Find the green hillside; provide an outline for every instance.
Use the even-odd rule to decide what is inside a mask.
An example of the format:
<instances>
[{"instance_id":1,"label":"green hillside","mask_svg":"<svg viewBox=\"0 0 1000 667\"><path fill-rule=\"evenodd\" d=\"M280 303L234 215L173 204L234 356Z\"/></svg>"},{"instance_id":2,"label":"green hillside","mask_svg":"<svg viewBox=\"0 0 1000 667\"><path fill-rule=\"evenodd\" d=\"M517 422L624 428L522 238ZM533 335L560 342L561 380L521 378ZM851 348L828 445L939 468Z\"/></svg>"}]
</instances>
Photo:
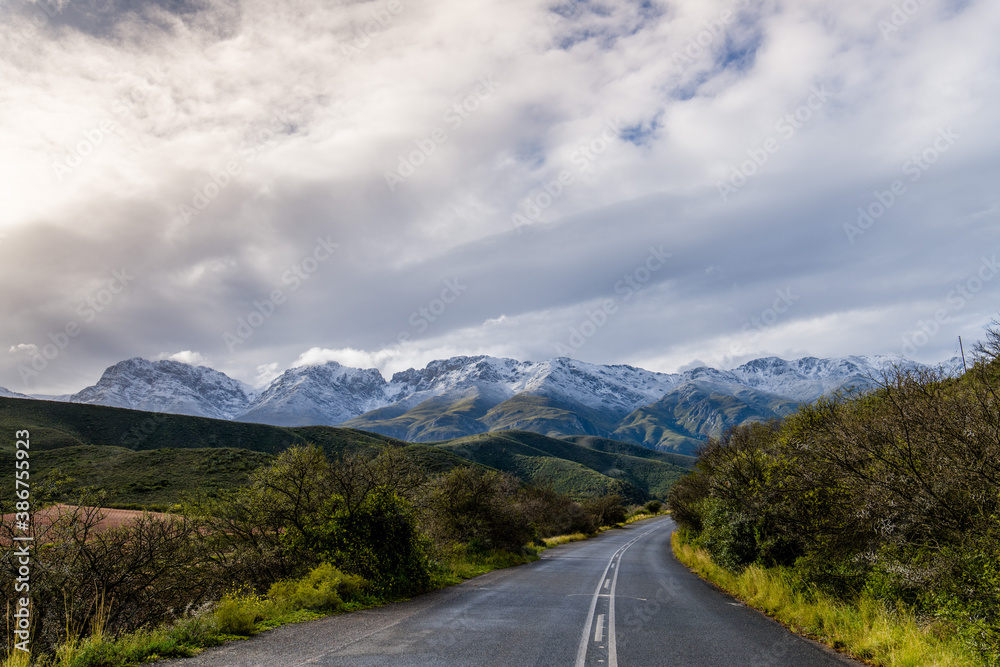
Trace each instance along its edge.
<instances>
[{"instance_id":1,"label":"green hillside","mask_svg":"<svg viewBox=\"0 0 1000 667\"><path fill-rule=\"evenodd\" d=\"M635 502L665 495L673 483L689 470L690 465L678 465L678 460L669 461L670 456L624 443L616 451L608 440L596 439L578 441L574 438L554 438L527 431L498 431L433 444L477 463L509 472L530 483L538 485L551 485L555 490L578 498L601 493L617 493Z\"/></svg>"},{"instance_id":2,"label":"green hillside","mask_svg":"<svg viewBox=\"0 0 1000 667\"><path fill-rule=\"evenodd\" d=\"M41 492L59 480L59 488L67 491L88 486L106 490L108 504L159 507L177 502L188 492L215 493L222 489L244 484L251 471L270 462L274 455L292 446L314 443L332 454L395 443L406 447L425 468L434 471L447 470L466 461L446 451L421 445L413 445L365 431L327 427L280 427L61 402L0 398L0 432L9 434L11 445L15 431L27 429L31 434L32 485ZM0 448L0 468L13 470L13 447L4 446ZM9 498L10 480L1 478L0 489Z\"/></svg>"},{"instance_id":3,"label":"green hillside","mask_svg":"<svg viewBox=\"0 0 1000 667\"><path fill-rule=\"evenodd\" d=\"M594 436L577 435L575 436L563 436L562 439L588 449L615 454L623 454L635 457L651 459L671 463L685 469L691 469L697 460L696 456L667 451L655 450L639 444Z\"/></svg>"},{"instance_id":4,"label":"green hillside","mask_svg":"<svg viewBox=\"0 0 1000 667\"><path fill-rule=\"evenodd\" d=\"M405 440L422 442L448 439L486 431L487 427L479 421L489 411L489 403L476 393L456 397L442 396L433 397L404 412L392 407L378 409L344 423L343 426L367 429Z\"/></svg>"},{"instance_id":5,"label":"green hillside","mask_svg":"<svg viewBox=\"0 0 1000 667\"><path fill-rule=\"evenodd\" d=\"M531 431L555 437L566 435L586 434L591 435L606 435L613 431L615 420L608 416L580 405L565 405L549 397L521 393L491 408L483 420L490 430L514 429Z\"/></svg>"},{"instance_id":6,"label":"green hillside","mask_svg":"<svg viewBox=\"0 0 1000 667\"><path fill-rule=\"evenodd\" d=\"M751 389L742 389L734 395L715 391L710 384L691 382L676 388L654 403L636 410L623 420L620 426L614 430L613 436L621 440L642 443L661 450L694 455L708 437L718 438L730 427L753 422L763 422L784 417L792 413L799 406L794 401Z\"/></svg>"},{"instance_id":7,"label":"green hillside","mask_svg":"<svg viewBox=\"0 0 1000 667\"><path fill-rule=\"evenodd\" d=\"M719 437L727 428L750 422L764 422L788 415L799 406L795 401L745 387L734 394L720 390L709 383L692 381L673 389L656 402L627 414L607 414L576 403L565 403L546 396L522 393L498 403L473 391L435 396L409 408L393 406L375 410L345 422L342 426L362 429L413 442L430 442L507 430L523 430L553 437L586 436L605 438L634 443L651 449L693 455L709 437Z\"/></svg>"},{"instance_id":8,"label":"green hillside","mask_svg":"<svg viewBox=\"0 0 1000 667\"><path fill-rule=\"evenodd\" d=\"M480 433L512 429L525 430L555 437L573 434L610 435L616 426L619 415L610 416L580 405L567 405L545 396L522 393L496 404L474 392L467 392L458 395L447 394L430 398L407 410L392 406L375 410L345 422L342 426L364 429L411 441L427 442L467 436Z\"/></svg>"},{"instance_id":9,"label":"green hillside","mask_svg":"<svg viewBox=\"0 0 1000 667\"><path fill-rule=\"evenodd\" d=\"M508 430L431 443L413 443L357 429L320 426L289 428L98 406L0 397L0 429L12 439L15 431L26 429L31 433L32 484L41 492L57 488L65 492L88 486L105 490L109 505L161 507L180 501L187 492L213 493L245 483L250 472L272 460L274 455L292 446L313 443L332 454L391 445L403 446L424 468L438 473L469 462L505 471L529 483L546 484L577 497L615 492L634 502L665 496L671 484L691 466L691 458L653 451L637 445L588 436L556 438L523 431ZM13 469L13 447L0 447L0 467ZM0 478L0 492L7 493L12 481Z\"/></svg>"}]
</instances>

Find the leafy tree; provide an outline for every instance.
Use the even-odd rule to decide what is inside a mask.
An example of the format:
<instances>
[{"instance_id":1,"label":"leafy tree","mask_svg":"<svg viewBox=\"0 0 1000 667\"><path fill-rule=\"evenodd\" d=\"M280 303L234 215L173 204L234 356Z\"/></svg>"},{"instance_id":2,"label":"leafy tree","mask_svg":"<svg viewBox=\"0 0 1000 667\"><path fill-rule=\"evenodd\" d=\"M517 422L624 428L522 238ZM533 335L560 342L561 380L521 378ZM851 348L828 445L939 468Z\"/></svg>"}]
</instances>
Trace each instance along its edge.
<instances>
[{"instance_id":1,"label":"leafy tree","mask_svg":"<svg viewBox=\"0 0 1000 667\"><path fill-rule=\"evenodd\" d=\"M627 518L627 511L620 496L613 494L595 497L585 500L582 504L583 509L591 518L595 527L621 525Z\"/></svg>"},{"instance_id":2,"label":"leafy tree","mask_svg":"<svg viewBox=\"0 0 1000 667\"><path fill-rule=\"evenodd\" d=\"M428 525L431 532L441 544L460 542L468 544L474 551L486 551L495 549L513 552L519 551L535 537L535 531L522 500L520 483L512 477L496 471L486 471L461 465L435 479L430 488Z\"/></svg>"}]
</instances>

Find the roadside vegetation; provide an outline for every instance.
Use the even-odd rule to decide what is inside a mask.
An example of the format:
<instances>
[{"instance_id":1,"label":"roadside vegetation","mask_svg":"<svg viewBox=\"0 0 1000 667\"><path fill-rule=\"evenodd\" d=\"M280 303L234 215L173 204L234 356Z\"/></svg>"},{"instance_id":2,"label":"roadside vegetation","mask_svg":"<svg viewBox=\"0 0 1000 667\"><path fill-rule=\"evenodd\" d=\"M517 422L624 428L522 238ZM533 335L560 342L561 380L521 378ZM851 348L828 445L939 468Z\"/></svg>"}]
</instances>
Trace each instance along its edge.
<instances>
[{"instance_id":1,"label":"roadside vegetation","mask_svg":"<svg viewBox=\"0 0 1000 667\"><path fill-rule=\"evenodd\" d=\"M658 500L628 512L620 496L599 496L578 502L549 488L532 487L507 474L474 465L461 465L442 472L429 471L405 444L342 452L331 458L320 446L296 445L277 455L270 464L249 472L246 485L190 498L167 514L139 514L134 520L107 525L101 492L88 493L68 501L66 488L51 488L50 494L61 502L34 524L36 548L32 565L31 664L58 667L118 667L163 658L189 656L204 648L280 625L399 600L493 570L535 560L548 539L560 535L589 536L606 526L654 515L662 509ZM13 649L12 610L8 608L2 667L28 664L23 653ZM8 548L0 561L0 590L13 590L16 564ZM5 520L0 544L11 544L12 524Z\"/></svg>"},{"instance_id":2,"label":"roadside vegetation","mask_svg":"<svg viewBox=\"0 0 1000 667\"><path fill-rule=\"evenodd\" d=\"M838 396L804 408L780 422L741 426L706 444L694 472L680 480L670 492L668 503L681 530L674 550L683 561L724 588L791 625L878 665L1000 665L1000 328L993 327L978 347L975 362L961 378L950 378L938 373L895 372L884 376L880 390L862 396Z\"/></svg>"}]
</instances>

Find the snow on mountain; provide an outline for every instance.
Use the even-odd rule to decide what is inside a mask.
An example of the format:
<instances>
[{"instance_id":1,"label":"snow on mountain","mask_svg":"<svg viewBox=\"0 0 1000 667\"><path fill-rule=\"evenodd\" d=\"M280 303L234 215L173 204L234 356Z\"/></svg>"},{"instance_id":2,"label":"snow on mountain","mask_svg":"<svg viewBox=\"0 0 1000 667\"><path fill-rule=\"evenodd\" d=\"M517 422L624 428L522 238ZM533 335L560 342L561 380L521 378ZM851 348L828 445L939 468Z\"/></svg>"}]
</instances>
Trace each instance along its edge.
<instances>
[{"instance_id":1,"label":"snow on mountain","mask_svg":"<svg viewBox=\"0 0 1000 667\"><path fill-rule=\"evenodd\" d=\"M846 389L870 390L878 386L884 374L894 369L907 370L942 370L947 374L954 374L961 366L961 358L956 358L935 367L884 355L871 356L850 356L842 358L822 359L810 357L789 361L774 357L756 359L730 371L734 383L807 403L814 401L822 396Z\"/></svg>"},{"instance_id":2,"label":"snow on mountain","mask_svg":"<svg viewBox=\"0 0 1000 667\"><path fill-rule=\"evenodd\" d=\"M133 358L116 364L106 370L96 385L86 388L69 398L71 402L94 404L142 410L225 419L232 419L245 412L256 393L253 388L218 371L202 366L194 366L170 360L150 361L140 358Z\"/></svg>"},{"instance_id":3,"label":"snow on mountain","mask_svg":"<svg viewBox=\"0 0 1000 667\"><path fill-rule=\"evenodd\" d=\"M386 382L377 369L364 370L346 367L332 361L321 365L290 368L274 380L257 396L248 409L238 416L238 420L285 426L316 425L333 425L393 402L386 396Z\"/></svg>"},{"instance_id":4,"label":"snow on mountain","mask_svg":"<svg viewBox=\"0 0 1000 667\"><path fill-rule=\"evenodd\" d=\"M682 381L680 376L654 372L625 365L605 366L585 363L566 358L560 358L538 364L537 372L522 391L566 400L611 413L628 413L639 407L656 401Z\"/></svg>"},{"instance_id":5,"label":"snow on mountain","mask_svg":"<svg viewBox=\"0 0 1000 667\"><path fill-rule=\"evenodd\" d=\"M882 371L898 366L909 369L929 368L890 357L805 358L789 361L774 357L756 359L730 371L702 367L675 374L658 373L626 365L597 365L562 357L536 363L484 356L472 356L433 361L424 368L397 372L388 383L376 369L346 368L337 362L290 368L260 391L210 368L173 361L149 361L136 357L109 367L97 384L69 397L51 398L119 407L283 425L335 425L383 407L380 419L400 414L433 397L444 407L464 397L472 397L487 409L521 394L543 396L566 406L582 406L618 419L661 400L666 394L692 382L719 395L735 396L747 389L804 403L850 386L866 390L876 386ZM961 358L954 358L937 367L948 375L962 371ZM2 389L0 395L24 397Z\"/></svg>"},{"instance_id":6,"label":"snow on mountain","mask_svg":"<svg viewBox=\"0 0 1000 667\"><path fill-rule=\"evenodd\" d=\"M29 396L15 392L13 392L5 388L0 387L0 397L21 398L31 398Z\"/></svg>"},{"instance_id":7,"label":"snow on mountain","mask_svg":"<svg viewBox=\"0 0 1000 667\"><path fill-rule=\"evenodd\" d=\"M35 399L58 402L71 402L74 394L62 394L58 395L48 394L32 394L27 397Z\"/></svg>"},{"instance_id":8,"label":"snow on mountain","mask_svg":"<svg viewBox=\"0 0 1000 667\"><path fill-rule=\"evenodd\" d=\"M886 366L879 360L871 360L861 357L851 357L836 359L821 359L809 357L791 361L787 361L776 357L770 357L753 360L731 371L734 383L786 397L802 402L811 402L822 396L847 388L871 389Z\"/></svg>"},{"instance_id":9,"label":"snow on mountain","mask_svg":"<svg viewBox=\"0 0 1000 667\"><path fill-rule=\"evenodd\" d=\"M395 374L386 389L386 396L411 406L435 396L467 392L475 389L479 395L493 403L499 403L521 393L528 393L581 404L591 408L626 414L638 407L656 400L677 383L676 376L652 372L627 366L601 366L563 358L540 362L522 362L510 359L479 356L475 357L458 357L432 362L421 370L412 369Z\"/></svg>"}]
</instances>

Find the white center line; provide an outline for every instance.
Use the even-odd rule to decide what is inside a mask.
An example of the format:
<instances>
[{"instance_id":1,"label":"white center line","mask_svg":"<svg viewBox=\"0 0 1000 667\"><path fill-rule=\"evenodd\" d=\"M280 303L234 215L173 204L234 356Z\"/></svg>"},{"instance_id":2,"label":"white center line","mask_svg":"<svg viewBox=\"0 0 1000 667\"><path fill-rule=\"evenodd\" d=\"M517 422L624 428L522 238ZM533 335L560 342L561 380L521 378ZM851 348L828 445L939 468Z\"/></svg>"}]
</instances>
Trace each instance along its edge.
<instances>
[{"instance_id":1,"label":"white center line","mask_svg":"<svg viewBox=\"0 0 1000 667\"><path fill-rule=\"evenodd\" d=\"M597 618L595 634L594 639L595 642L600 642L603 638L603 633L604 621L605 615L600 613Z\"/></svg>"},{"instance_id":2,"label":"white center line","mask_svg":"<svg viewBox=\"0 0 1000 667\"><path fill-rule=\"evenodd\" d=\"M575 667L585 667L590 636L590 630L594 622L595 613L598 599L604 596L601 591L608 587L608 581L611 581L610 592L606 595L609 599L608 628L608 657L607 664L611 667L617 667L617 652L615 630L615 593L620 566L621 557L634 543L662 526L656 526L634 538L621 547L613 554L603 572L593 596L578 650ZM599 628L595 630L595 639L598 632L603 632L604 614L598 616L597 620ZM614 566L615 572L612 579L607 578L608 573ZM615 567L616 559L619 567ZM603 658L599 662L604 663Z\"/></svg>"}]
</instances>

